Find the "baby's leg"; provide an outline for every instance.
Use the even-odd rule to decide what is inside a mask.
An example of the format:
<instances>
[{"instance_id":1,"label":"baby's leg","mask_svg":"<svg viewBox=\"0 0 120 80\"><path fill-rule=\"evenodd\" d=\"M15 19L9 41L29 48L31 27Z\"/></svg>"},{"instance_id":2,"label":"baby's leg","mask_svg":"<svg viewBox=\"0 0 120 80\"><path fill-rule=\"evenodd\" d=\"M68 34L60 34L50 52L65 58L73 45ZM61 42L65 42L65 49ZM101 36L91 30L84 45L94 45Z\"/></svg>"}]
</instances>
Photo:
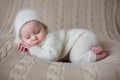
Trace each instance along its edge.
<instances>
[{"instance_id":1,"label":"baby's leg","mask_svg":"<svg viewBox=\"0 0 120 80\"><path fill-rule=\"evenodd\" d=\"M91 48L99 44L98 43L98 42L95 35L91 32L89 31L88 31L81 36L79 38L72 48L70 52L70 61L74 63L85 63L92 62L96 61L96 56L95 52L92 51Z\"/></svg>"}]
</instances>

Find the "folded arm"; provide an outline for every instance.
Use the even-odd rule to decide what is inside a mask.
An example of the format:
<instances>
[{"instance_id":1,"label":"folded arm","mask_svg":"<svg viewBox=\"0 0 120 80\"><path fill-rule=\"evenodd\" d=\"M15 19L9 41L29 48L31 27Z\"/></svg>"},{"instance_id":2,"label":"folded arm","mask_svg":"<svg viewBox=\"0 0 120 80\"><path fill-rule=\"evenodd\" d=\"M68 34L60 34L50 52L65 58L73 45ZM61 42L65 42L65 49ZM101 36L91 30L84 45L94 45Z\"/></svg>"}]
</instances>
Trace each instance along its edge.
<instances>
[{"instance_id":1,"label":"folded arm","mask_svg":"<svg viewBox=\"0 0 120 80\"><path fill-rule=\"evenodd\" d=\"M64 42L60 41L60 39L53 35L48 35L43 46L39 47L41 46L35 46L31 47L29 51L30 51L30 54L34 55L41 58L49 60L56 61L59 59L61 53L62 47L62 43Z\"/></svg>"}]
</instances>

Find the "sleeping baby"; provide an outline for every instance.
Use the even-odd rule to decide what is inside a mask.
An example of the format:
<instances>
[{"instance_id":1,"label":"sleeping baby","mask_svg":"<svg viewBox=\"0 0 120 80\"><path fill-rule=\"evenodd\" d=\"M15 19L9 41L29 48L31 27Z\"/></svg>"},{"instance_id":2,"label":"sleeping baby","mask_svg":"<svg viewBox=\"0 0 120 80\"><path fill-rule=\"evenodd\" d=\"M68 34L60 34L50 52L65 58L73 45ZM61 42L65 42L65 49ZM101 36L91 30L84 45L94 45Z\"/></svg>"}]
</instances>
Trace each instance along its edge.
<instances>
[{"instance_id":1,"label":"sleeping baby","mask_svg":"<svg viewBox=\"0 0 120 80\"><path fill-rule=\"evenodd\" d=\"M47 28L48 30L48 27L39 15L33 10L29 9L24 9L26 10L22 10L16 15L15 22L15 33L16 31L15 41L17 44L19 51L27 51L32 55L36 56L40 58L46 59L52 61L58 61L62 59L66 56L70 57L69 58L69 61L73 63L86 63L98 61L103 59L107 57L108 55L107 53L103 51L101 47L100 48L99 43L94 33L88 30L82 29L64 29L48 33Z\"/></svg>"}]
</instances>

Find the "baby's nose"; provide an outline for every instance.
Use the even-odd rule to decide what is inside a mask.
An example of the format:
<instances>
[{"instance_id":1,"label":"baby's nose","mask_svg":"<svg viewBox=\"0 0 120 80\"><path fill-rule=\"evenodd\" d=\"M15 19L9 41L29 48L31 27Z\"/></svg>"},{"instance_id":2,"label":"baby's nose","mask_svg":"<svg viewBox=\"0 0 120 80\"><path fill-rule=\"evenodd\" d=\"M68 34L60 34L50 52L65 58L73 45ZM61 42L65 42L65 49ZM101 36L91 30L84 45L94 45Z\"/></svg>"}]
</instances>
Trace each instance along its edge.
<instances>
[{"instance_id":1,"label":"baby's nose","mask_svg":"<svg viewBox=\"0 0 120 80\"><path fill-rule=\"evenodd\" d=\"M32 40L37 40L37 36L33 35L35 36L32 36Z\"/></svg>"}]
</instances>

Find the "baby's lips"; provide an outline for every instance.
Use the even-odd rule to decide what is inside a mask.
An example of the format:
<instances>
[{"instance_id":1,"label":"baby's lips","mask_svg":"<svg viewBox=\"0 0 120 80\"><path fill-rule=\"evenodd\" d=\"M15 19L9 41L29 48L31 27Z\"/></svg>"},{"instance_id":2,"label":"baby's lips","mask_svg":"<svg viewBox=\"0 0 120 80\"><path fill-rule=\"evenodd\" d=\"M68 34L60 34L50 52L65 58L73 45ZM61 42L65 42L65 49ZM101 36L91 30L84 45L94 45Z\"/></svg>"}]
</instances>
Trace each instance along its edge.
<instances>
[{"instance_id":1,"label":"baby's lips","mask_svg":"<svg viewBox=\"0 0 120 80\"><path fill-rule=\"evenodd\" d=\"M38 41L34 43L35 45L39 45L42 41Z\"/></svg>"}]
</instances>

